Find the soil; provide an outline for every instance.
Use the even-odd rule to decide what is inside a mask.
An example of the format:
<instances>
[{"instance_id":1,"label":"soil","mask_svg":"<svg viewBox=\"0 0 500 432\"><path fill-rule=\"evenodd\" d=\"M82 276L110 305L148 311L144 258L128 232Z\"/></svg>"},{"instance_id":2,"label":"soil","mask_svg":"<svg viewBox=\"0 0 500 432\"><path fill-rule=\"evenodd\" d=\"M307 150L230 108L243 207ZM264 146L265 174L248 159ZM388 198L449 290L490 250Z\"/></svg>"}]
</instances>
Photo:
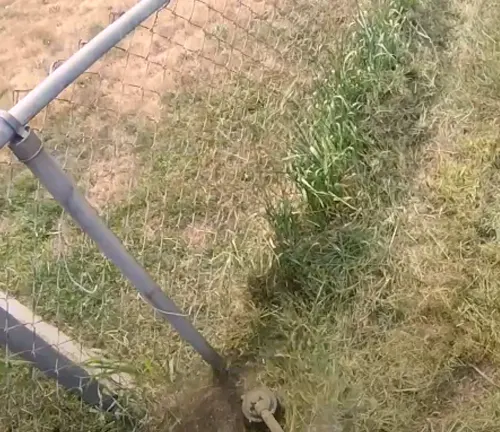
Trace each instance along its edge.
<instances>
[{"instance_id":1,"label":"soil","mask_svg":"<svg viewBox=\"0 0 500 432\"><path fill-rule=\"evenodd\" d=\"M163 411L155 418L163 418L163 424L175 432L242 432L247 431L242 413L240 395L234 386L214 385L201 388L186 393L185 391L176 396L169 395L157 409Z\"/></svg>"}]
</instances>

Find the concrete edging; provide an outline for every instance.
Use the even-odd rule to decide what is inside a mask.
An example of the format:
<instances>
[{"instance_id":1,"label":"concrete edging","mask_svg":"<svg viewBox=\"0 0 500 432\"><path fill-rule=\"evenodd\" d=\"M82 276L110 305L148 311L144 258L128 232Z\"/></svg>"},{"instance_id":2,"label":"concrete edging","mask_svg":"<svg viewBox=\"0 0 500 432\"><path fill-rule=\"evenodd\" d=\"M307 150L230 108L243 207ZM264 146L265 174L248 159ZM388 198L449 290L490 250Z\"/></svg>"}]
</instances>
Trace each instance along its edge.
<instances>
[{"instance_id":1,"label":"concrete edging","mask_svg":"<svg viewBox=\"0 0 500 432\"><path fill-rule=\"evenodd\" d=\"M8 351L31 363L46 375L57 380L57 382L68 390L79 395L86 402L94 406L98 406L104 410L109 411L118 406L117 401L113 395L113 390L120 388L130 388L133 384L130 376L126 374L115 374L100 380L98 376L101 371L97 367L89 366L90 361L96 360L96 356L91 354L56 327L44 321L31 310L12 297L8 297L5 292L0 291L0 344L6 346Z\"/></svg>"}]
</instances>

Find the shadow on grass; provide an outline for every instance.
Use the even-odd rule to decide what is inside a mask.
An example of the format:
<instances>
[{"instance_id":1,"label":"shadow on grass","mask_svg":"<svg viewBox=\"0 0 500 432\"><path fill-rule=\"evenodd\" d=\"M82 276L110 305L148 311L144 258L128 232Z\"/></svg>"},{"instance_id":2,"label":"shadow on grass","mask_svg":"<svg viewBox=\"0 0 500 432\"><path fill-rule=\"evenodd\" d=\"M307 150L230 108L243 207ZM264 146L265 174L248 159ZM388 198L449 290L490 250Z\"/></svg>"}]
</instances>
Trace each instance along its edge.
<instances>
[{"instance_id":1,"label":"shadow on grass","mask_svg":"<svg viewBox=\"0 0 500 432\"><path fill-rule=\"evenodd\" d=\"M374 267L372 245L373 236L369 232L355 229L333 230L309 233L300 236L292 241L278 241L279 246L275 249L277 259L269 271L264 275L249 278L249 288L256 303L262 305L278 306L284 298L296 298L313 308L327 299L341 303L348 301L356 295L356 276L361 272L371 272Z\"/></svg>"}]
</instances>

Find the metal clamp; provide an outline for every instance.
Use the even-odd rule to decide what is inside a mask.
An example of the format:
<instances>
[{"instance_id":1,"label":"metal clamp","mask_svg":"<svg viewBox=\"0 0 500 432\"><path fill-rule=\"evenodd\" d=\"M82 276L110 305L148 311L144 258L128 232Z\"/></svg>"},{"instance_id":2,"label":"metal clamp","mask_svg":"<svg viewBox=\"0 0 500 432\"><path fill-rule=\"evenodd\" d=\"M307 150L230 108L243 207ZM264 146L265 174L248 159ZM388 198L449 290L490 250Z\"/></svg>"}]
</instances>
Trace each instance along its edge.
<instances>
[{"instance_id":1,"label":"metal clamp","mask_svg":"<svg viewBox=\"0 0 500 432\"><path fill-rule=\"evenodd\" d=\"M27 125L24 129L24 136L17 135L11 142L9 146L12 151L20 162L27 164L37 156L39 155L43 148L43 144L41 140L33 130L32 131Z\"/></svg>"},{"instance_id":2,"label":"metal clamp","mask_svg":"<svg viewBox=\"0 0 500 432\"><path fill-rule=\"evenodd\" d=\"M14 133L14 136L11 140L9 146L18 159L23 163L27 163L38 155L41 151L43 147L42 142L35 132L30 129L29 126L25 126L21 123L12 115L6 111L0 110L0 119L10 127Z\"/></svg>"},{"instance_id":3,"label":"metal clamp","mask_svg":"<svg viewBox=\"0 0 500 432\"><path fill-rule=\"evenodd\" d=\"M27 128L21 123L12 115L8 112L0 109L0 121L3 121L14 133L16 137L24 138L28 136L29 132L29 128ZM0 142L0 149L8 143L4 143L3 146Z\"/></svg>"}]
</instances>

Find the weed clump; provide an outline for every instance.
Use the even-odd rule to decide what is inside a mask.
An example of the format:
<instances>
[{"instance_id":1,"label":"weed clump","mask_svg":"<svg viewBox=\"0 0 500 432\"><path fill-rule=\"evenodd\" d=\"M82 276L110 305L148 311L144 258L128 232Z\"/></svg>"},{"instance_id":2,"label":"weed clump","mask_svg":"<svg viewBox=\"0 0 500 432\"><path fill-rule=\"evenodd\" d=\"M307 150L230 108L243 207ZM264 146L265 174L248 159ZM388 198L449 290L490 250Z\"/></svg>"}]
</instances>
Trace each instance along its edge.
<instances>
[{"instance_id":1,"label":"weed clump","mask_svg":"<svg viewBox=\"0 0 500 432\"><path fill-rule=\"evenodd\" d=\"M386 230L379 223L385 208L396 201L405 187L402 183L409 162L401 155L413 151L426 133L425 112L435 90L430 77L424 76L423 66L416 63L414 56L426 42L426 35L420 24L414 22L412 7L400 1L390 1L375 12L359 14L355 29L349 32L321 70L313 93L306 108L302 108L291 134L289 152L286 162L287 177L294 192L280 202L268 206L268 216L276 236L276 250L279 285L312 300L321 294L342 299L355 293L357 275L368 267L376 266L381 231Z\"/></svg>"}]
</instances>

